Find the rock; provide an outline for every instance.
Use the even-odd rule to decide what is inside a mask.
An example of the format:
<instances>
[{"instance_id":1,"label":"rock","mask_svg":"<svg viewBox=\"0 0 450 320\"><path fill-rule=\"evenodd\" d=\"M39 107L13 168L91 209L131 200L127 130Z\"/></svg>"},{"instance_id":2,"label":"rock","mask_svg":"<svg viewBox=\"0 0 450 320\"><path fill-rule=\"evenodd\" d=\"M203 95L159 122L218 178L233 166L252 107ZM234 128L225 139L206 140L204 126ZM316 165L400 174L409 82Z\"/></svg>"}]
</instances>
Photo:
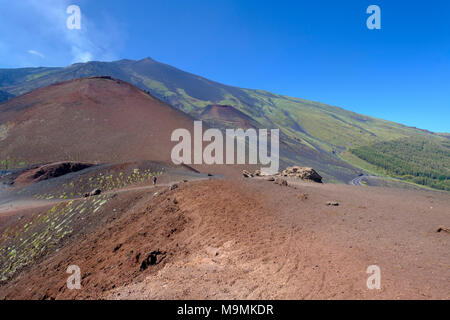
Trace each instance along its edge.
<instances>
[{"instance_id":1,"label":"rock","mask_svg":"<svg viewBox=\"0 0 450 320\"><path fill-rule=\"evenodd\" d=\"M439 233L441 232L445 232L450 234L450 229L442 226L440 227L435 231Z\"/></svg>"},{"instance_id":2,"label":"rock","mask_svg":"<svg viewBox=\"0 0 450 320\"><path fill-rule=\"evenodd\" d=\"M169 186L169 190L174 190L178 188L178 185L177 184L173 184Z\"/></svg>"},{"instance_id":3,"label":"rock","mask_svg":"<svg viewBox=\"0 0 450 320\"><path fill-rule=\"evenodd\" d=\"M89 197L96 196L101 194L101 190L99 189L95 189L89 193L85 193L84 196L85 197Z\"/></svg>"},{"instance_id":4,"label":"rock","mask_svg":"<svg viewBox=\"0 0 450 320\"><path fill-rule=\"evenodd\" d=\"M301 201L307 200L309 196L307 195L309 194L301 193L297 196L299 198L297 199L303 200Z\"/></svg>"},{"instance_id":5,"label":"rock","mask_svg":"<svg viewBox=\"0 0 450 320\"><path fill-rule=\"evenodd\" d=\"M326 203L328 204L326 205L331 206L339 206L339 203L336 201L330 201Z\"/></svg>"},{"instance_id":6,"label":"rock","mask_svg":"<svg viewBox=\"0 0 450 320\"><path fill-rule=\"evenodd\" d=\"M268 181L275 181L275 178L272 176L270 176L265 179Z\"/></svg>"},{"instance_id":7,"label":"rock","mask_svg":"<svg viewBox=\"0 0 450 320\"><path fill-rule=\"evenodd\" d=\"M207 247L206 250L207 254L210 256L214 257L219 255L219 250L217 248L211 247Z\"/></svg>"},{"instance_id":8,"label":"rock","mask_svg":"<svg viewBox=\"0 0 450 320\"><path fill-rule=\"evenodd\" d=\"M243 170L243 175L245 178L249 178L253 177L253 174L246 170Z\"/></svg>"},{"instance_id":9,"label":"rock","mask_svg":"<svg viewBox=\"0 0 450 320\"><path fill-rule=\"evenodd\" d=\"M320 183L322 183L322 177L313 169L308 167L304 167L294 166L293 167L289 167L282 171L281 175L287 177L295 177L299 178L303 180L308 180Z\"/></svg>"},{"instance_id":10,"label":"rock","mask_svg":"<svg viewBox=\"0 0 450 320\"><path fill-rule=\"evenodd\" d=\"M92 191L90 195L92 196L96 196L101 194L102 191L100 189L96 189Z\"/></svg>"},{"instance_id":11,"label":"rock","mask_svg":"<svg viewBox=\"0 0 450 320\"><path fill-rule=\"evenodd\" d=\"M258 170L256 171L259 171L259 176L262 177L274 176L278 175L279 177L280 173L278 172L274 174L268 173L270 172ZM255 170L255 175L256 173L256 172Z\"/></svg>"},{"instance_id":12,"label":"rock","mask_svg":"<svg viewBox=\"0 0 450 320\"><path fill-rule=\"evenodd\" d=\"M159 264L166 256L166 252L162 252L158 250L150 253L150 255L148 255L146 259L143 260L141 264L140 271L144 271L145 270L150 266Z\"/></svg>"},{"instance_id":13,"label":"rock","mask_svg":"<svg viewBox=\"0 0 450 320\"><path fill-rule=\"evenodd\" d=\"M288 182L284 179L279 178L275 179L275 184L279 184L281 186L288 186Z\"/></svg>"},{"instance_id":14,"label":"rock","mask_svg":"<svg viewBox=\"0 0 450 320\"><path fill-rule=\"evenodd\" d=\"M261 176L261 170L255 170L254 175L255 176Z\"/></svg>"}]
</instances>

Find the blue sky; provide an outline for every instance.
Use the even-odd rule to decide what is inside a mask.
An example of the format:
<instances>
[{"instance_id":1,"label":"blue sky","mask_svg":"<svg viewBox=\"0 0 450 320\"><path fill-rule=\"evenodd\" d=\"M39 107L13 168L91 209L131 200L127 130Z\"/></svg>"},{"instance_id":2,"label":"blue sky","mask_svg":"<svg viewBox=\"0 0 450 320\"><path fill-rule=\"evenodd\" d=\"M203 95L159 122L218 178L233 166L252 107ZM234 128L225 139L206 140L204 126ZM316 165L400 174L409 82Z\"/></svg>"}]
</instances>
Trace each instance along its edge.
<instances>
[{"instance_id":1,"label":"blue sky","mask_svg":"<svg viewBox=\"0 0 450 320\"><path fill-rule=\"evenodd\" d=\"M148 56L187 71L224 83L241 87L263 89L278 93L327 103L365 114L439 132L450 132L450 2L445 0L424 2L395 0L313 1L195 0L184 1L166 0L119 1L89 0L0 0L0 69L31 66L65 66L75 62L94 60L110 61L123 58L140 59ZM66 7L72 4L80 5L82 15L82 30L67 30L66 25ZM376 3L381 9L381 30L369 30L366 26L366 7Z\"/></svg>"}]
</instances>

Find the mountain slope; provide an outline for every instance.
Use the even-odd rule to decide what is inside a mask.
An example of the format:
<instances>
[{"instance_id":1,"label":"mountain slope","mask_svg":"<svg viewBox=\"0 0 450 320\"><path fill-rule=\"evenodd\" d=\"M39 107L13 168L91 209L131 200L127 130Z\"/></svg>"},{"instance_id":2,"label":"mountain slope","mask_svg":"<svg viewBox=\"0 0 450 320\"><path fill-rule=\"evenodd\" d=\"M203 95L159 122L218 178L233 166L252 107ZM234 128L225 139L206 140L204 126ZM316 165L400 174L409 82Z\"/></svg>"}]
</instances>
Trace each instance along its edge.
<instances>
[{"instance_id":1,"label":"mountain slope","mask_svg":"<svg viewBox=\"0 0 450 320\"><path fill-rule=\"evenodd\" d=\"M27 163L73 160L101 162L146 160L169 161L171 149L170 139L172 131L178 128L191 128L194 124L190 117L133 86L120 80L98 77L85 79L73 80L45 87L13 99L0 105L0 160L7 160L13 163L23 161Z\"/></svg>"},{"instance_id":2,"label":"mountain slope","mask_svg":"<svg viewBox=\"0 0 450 320\"><path fill-rule=\"evenodd\" d=\"M330 180L347 181L359 171L345 157L345 150L387 141L394 141L412 138L417 138L439 144L449 140L444 135L358 114L344 109L315 102L276 94L265 91L239 88L218 83L183 71L148 58L139 61L129 60L122 60L114 62L91 62L83 64L76 64L63 68L45 68L6 70L0 70L0 89L14 95L22 94L31 90L57 82L83 77L106 75L127 81L148 92L178 109L198 118L203 119L211 125L224 128L230 126L229 121L221 118L221 113L215 113L217 117L213 118L207 108L213 105L229 105L242 113L242 119L246 118L251 119L251 126L263 128L279 128L281 132L281 153L283 164L297 163L317 167Z\"/></svg>"},{"instance_id":3,"label":"mountain slope","mask_svg":"<svg viewBox=\"0 0 450 320\"><path fill-rule=\"evenodd\" d=\"M15 96L9 93L4 91L2 91L0 89L0 101L5 101L10 99L14 97Z\"/></svg>"}]
</instances>

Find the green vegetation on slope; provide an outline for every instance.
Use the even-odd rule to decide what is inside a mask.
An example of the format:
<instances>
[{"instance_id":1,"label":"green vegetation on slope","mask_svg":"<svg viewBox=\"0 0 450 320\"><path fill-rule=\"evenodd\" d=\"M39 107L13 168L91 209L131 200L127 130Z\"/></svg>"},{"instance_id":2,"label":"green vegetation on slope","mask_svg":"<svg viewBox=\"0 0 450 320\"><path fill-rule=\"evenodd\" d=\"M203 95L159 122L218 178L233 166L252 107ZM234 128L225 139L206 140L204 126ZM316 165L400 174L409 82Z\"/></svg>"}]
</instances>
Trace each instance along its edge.
<instances>
[{"instance_id":1,"label":"green vegetation on slope","mask_svg":"<svg viewBox=\"0 0 450 320\"><path fill-rule=\"evenodd\" d=\"M199 116L204 108L212 104L222 104L231 105L255 120L264 128L278 128L287 136L294 139L304 145L330 153L343 151L349 148L384 141L412 137L436 140L445 138L426 131L408 127L395 123L358 114L350 111L316 102L276 94L262 90L244 89L218 83L183 71L148 58L139 61L123 60L112 62L92 62L75 64L65 68L0 69L0 89L9 94L16 95L57 82L78 78L103 75L110 76L129 82L162 100L195 117Z\"/></svg>"},{"instance_id":2,"label":"green vegetation on slope","mask_svg":"<svg viewBox=\"0 0 450 320\"><path fill-rule=\"evenodd\" d=\"M450 191L450 146L446 143L438 143L423 139L411 138L397 140L380 142L367 146L363 146L351 149L349 150L361 159L382 169L392 176L408 181L438 189Z\"/></svg>"},{"instance_id":3,"label":"green vegetation on slope","mask_svg":"<svg viewBox=\"0 0 450 320\"><path fill-rule=\"evenodd\" d=\"M341 156L349 149L356 149L363 146L372 146L389 140L391 146L404 139L413 138L440 145L449 141L448 134L437 134L424 130L409 127L396 123L358 114L344 109L317 102L275 94L264 90L245 89L226 85L183 71L148 58L139 61L123 60L112 62L97 62L79 63L63 68L0 69L0 89L11 95L16 95L57 82L83 77L98 76L109 76L129 82L180 110L201 119L203 110L211 104L231 105L252 119L261 128L280 128L282 141L290 146L289 152L282 148L282 156L286 163L314 166L325 174L345 183L356 173L355 164ZM415 165L412 158L402 158L403 164ZM419 180L418 176L414 176L420 183L429 183ZM432 182L442 185L441 181ZM213 122L219 124L221 119Z\"/></svg>"}]
</instances>

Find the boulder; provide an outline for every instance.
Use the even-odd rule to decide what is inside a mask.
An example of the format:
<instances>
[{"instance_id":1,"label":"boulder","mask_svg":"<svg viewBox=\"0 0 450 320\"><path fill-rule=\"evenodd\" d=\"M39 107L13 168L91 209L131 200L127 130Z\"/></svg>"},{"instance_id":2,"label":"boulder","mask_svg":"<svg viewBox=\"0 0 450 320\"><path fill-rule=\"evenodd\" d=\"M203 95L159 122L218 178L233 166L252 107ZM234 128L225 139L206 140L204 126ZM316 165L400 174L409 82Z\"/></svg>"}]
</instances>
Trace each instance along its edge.
<instances>
[{"instance_id":1,"label":"boulder","mask_svg":"<svg viewBox=\"0 0 450 320\"><path fill-rule=\"evenodd\" d=\"M441 226L435 231L439 233L442 232L449 233L450 235L450 228L446 228L446 227Z\"/></svg>"},{"instance_id":2,"label":"boulder","mask_svg":"<svg viewBox=\"0 0 450 320\"><path fill-rule=\"evenodd\" d=\"M261 170L255 170L254 175L255 176L261 176Z\"/></svg>"},{"instance_id":3,"label":"boulder","mask_svg":"<svg viewBox=\"0 0 450 320\"><path fill-rule=\"evenodd\" d=\"M140 271L144 271L145 270L150 266L156 265L160 263L166 256L166 252L162 252L159 250L158 250L150 253L142 262L140 267ZM139 261L139 257L137 256L136 255L136 260Z\"/></svg>"},{"instance_id":4,"label":"boulder","mask_svg":"<svg viewBox=\"0 0 450 320\"><path fill-rule=\"evenodd\" d=\"M245 178L249 178L253 177L253 174L246 170L243 170L243 175Z\"/></svg>"},{"instance_id":5,"label":"boulder","mask_svg":"<svg viewBox=\"0 0 450 320\"><path fill-rule=\"evenodd\" d=\"M281 186L288 186L288 184L286 180L281 178L277 178L276 180L275 178L275 184L279 184Z\"/></svg>"},{"instance_id":6,"label":"boulder","mask_svg":"<svg viewBox=\"0 0 450 320\"><path fill-rule=\"evenodd\" d=\"M296 177L301 179L304 180L314 181L315 182L322 183L322 178L314 169L309 167L305 167L293 166L294 167L289 167L284 170L281 174L282 176L287 177Z\"/></svg>"},{"instance_id":7,"label":"boulder","mask_svg":"<svg viewBox=\"0 0 450 320\"><path fill-rule=\"evenodd\" d=\"M308 199L309 195L304 193L300 193L297 197L299 197L297 198L303 201Z\"/></svg>"},{"instance_id":8,"label":"boulder","mask_svg":"<svg viewBox=\"0 0 450 320\"><path fill-rule=\"evenodd\" d=\"M178 185L177 184L173 184L169 186L169 190L174 190L178 188Z\"/></svg>"},{"instance_id":9,"label":"boulder","mask_svg":"<svg viewBox=\"0 0 450 320\"><path fill-rule=\"evenodd\" d=\"M89 193L87 193L83 196L88 197L96 196L101 194L101 190L99 189L95 189Z\"/></svg>"}]
</instances>

